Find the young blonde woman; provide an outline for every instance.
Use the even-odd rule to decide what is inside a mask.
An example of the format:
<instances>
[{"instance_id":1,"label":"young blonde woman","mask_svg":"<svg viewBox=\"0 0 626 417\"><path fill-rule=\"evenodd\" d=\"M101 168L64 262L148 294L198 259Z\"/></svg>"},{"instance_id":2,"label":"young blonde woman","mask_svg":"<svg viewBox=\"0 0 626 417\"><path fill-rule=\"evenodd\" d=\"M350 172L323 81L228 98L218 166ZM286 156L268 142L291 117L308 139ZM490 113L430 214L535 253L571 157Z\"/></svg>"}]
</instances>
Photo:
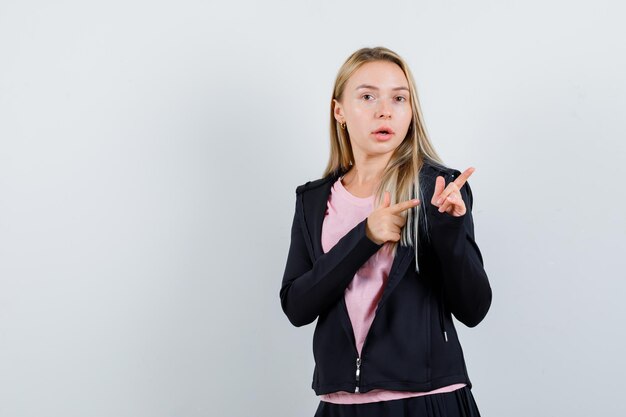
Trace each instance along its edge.
<instances>
[{"instance_id":1,"label":"young blonde woman","mask_svg":"<svg viewBox=\"0 0 626 417\"><path fill-rule=\"evenodd\" d=\"M471 167L462 172L445 166L427 136L412 75L404 59L385 47L359 49L348 58L337 74L331 104L331 149L329 162L321 178L298 186L288 255L280 292L281 307L294 326L303 326L317 320L313 340L315 366L311 385L320 400L315 417L480 416L451 314L465 326L474 327L484 319L491 305L492 293L480 251L475 241L472 214L473 195L467 180L474 171Z\"/></svg>"}]
</instances>

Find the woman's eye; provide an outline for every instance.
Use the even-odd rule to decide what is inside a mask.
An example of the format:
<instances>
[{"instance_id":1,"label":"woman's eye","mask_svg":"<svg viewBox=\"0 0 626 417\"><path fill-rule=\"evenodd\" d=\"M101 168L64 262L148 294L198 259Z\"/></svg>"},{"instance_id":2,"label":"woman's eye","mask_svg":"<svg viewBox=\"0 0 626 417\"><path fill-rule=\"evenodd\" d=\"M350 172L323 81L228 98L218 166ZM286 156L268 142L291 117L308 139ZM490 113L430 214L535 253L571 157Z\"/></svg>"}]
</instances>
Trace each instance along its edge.
<instances>
[{"instance_id":1,"label":"woman's eye","mask_svg":"<svg viewBox=\"0 0 626 417\"><path fill-rule=\"evenodd\" d=\"M406 101L406 98L402 96L398 96L397 98L401 100L397 100L402 102Z\"/></svg>"},{"instance_id":2,"label":"woman's eye","mask_svg":"<svg viewBox=\"0 0 626 417\"><path fill-rule=\"evenodd\" d=\"M369 94L365 94L361 97L365 98L368 97L373 97Z\"/></svg>"}]
</instances>

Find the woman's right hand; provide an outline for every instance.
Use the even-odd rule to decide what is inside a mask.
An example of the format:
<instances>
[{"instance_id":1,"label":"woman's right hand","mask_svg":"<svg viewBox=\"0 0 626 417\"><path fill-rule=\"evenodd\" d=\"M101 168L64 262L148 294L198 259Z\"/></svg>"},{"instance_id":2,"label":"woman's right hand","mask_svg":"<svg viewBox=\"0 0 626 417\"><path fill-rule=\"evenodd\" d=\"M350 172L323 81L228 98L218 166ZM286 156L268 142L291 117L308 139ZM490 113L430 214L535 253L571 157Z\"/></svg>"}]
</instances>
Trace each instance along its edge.
<instances>
[{"instance_id":1,"label":"woman's right hand","mask_svg":"<svg viewBox=\"0 0 626 417\"><path fill-rule=\"evenodd\" d=\"M371 212L367 219L366 226L366 235L374 242L378 244L382 244L388 241L398 242L401 237L401 230L406 222L406 216L400 215L403 211L414 207L420 204L419 199L415 199L397 203L390 206L390 193L385 190L383 201L376 209Z\"/></svg>"}]
</instances>

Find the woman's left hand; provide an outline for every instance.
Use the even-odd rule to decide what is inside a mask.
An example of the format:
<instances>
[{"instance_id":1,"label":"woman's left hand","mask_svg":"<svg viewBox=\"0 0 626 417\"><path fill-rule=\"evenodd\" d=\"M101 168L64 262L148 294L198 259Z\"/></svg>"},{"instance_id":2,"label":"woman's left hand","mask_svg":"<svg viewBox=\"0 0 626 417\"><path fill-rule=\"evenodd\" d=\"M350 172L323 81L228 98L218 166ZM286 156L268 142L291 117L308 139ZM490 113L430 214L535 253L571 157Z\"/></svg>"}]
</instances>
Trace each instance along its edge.
<instances>
[{"instance_id":1,"label":"woman's left hand","mask_svg":"<svg viewBox=\"0 0 626 417\"><path fill-rule=\"evenodd\" d=\"M439 207L438 211L441 213L445 212L453 216L458 217L463 216L466 212L466 207L460 192L461 187L463 186L469 177L475 170L475 168L471 167L467 169L453 181L449 183L447 187L445 187L445 179L441 176L437 176L435 184L435 190L431 202L434 206Z\"/></svg>"}]
</instances>

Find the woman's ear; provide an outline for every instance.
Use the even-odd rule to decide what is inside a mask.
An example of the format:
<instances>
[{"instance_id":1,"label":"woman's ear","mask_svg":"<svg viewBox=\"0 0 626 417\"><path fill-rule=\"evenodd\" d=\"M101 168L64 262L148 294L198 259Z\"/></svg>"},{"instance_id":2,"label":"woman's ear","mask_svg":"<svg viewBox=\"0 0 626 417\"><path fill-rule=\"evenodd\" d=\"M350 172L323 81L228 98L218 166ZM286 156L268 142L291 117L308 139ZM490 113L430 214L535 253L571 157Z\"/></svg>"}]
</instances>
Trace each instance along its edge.
<instances>
[{"instance_id":1,"label":"woman's ear","mask_svg":"<svg viewBox=\"0 0 626 417\"><path fill-rule=\"evenodd\" d=\"M337 100L333 98L334 106L334 110L333 112L336 120L340 121L345 121L343 110L341 103Z\"/></svg>"}]
</instances>

